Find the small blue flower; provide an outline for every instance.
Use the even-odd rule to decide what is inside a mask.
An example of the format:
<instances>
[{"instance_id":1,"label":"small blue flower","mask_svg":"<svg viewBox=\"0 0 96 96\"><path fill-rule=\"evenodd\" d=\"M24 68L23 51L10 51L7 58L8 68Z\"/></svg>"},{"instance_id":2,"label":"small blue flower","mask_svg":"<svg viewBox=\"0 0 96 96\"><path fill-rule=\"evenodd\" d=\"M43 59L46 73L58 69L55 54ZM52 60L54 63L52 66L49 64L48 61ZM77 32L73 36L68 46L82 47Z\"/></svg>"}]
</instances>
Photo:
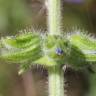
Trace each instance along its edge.
<instances>
[{"instance_id":1,"label":"small blue flower","mask_svg":"<svg viewBox=\"0 0 96 96\"><path fill-rule=\"evenodd\" d=\"M56 50L56 54L61 55L63 54L63 50L61 48L57 48Z\"/></svg>"}]
</instances>

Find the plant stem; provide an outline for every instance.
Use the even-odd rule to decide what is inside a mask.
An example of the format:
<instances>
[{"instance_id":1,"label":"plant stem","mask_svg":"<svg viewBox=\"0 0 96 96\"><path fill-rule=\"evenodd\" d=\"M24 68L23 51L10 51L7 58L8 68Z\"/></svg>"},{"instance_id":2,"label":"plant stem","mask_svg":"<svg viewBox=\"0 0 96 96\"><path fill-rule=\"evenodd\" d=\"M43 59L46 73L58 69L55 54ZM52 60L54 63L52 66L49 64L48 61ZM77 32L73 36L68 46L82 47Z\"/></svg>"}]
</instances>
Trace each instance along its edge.
<instances>
[{"instance_id":1,"label":"plant stem","mask_svg":"<svg viewBox=\"0 0 96 96\"><path fill-rule=\"evenodd\" d=\"M63 84L64 80L64 77L63 72L60 67L61 66L55 66L50 68L49 67L48 74L49 72L48 76L49 75L48 81L49 79L48 85L49 83L49 96L64 96L64 82Z\"/></svg>"},{"instance_id":2,"label":"plant stem","mask_svg":"<svg viewBox=\"0 0 96 96\"><path fill-rule=\"evenodd\" d=\"M61 27L61 0L48 0L48 31L50 35L60 35L61 31L62 31L60 27ZM48 81L49 87L49 96L64 96L64 85L63 81L64 83L63 77L64 79L63 73L60 67L61 66L54 66L48 69L48 71L49 75L48 73L49 77L48 76L49 83Z\"/></svg>"},{"instance_id":3,"label":"plant stem","mask_svg":"<svg viewBox=\"0 0 96 96\"><path fill-rule=\"evenodd\" d=\"M61 30L60 26L61 28L61 0L48 0L48 30L50 35L60 35Z\"/></svg>"}]
</instances>

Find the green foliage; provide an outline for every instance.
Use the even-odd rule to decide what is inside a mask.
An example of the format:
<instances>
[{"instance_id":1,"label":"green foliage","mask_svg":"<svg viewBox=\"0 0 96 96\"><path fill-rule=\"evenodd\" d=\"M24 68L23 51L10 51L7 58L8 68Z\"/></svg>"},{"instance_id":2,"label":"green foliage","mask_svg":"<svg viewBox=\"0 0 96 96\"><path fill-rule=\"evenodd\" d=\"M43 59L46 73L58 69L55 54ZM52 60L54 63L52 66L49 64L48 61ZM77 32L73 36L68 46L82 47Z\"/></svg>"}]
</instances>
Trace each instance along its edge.
<instances>
[{"instance_id":1,"label":"green foliage","mask_svg":"<svg viewBox=\"0 0 96 96\"><path fill-rule=\"evenodd\" d=\"M45 37L42 43L43 43L42 47L43 53L43 57L36 61L37 63L42 64L46 66L52 66L60 64L64 64L64 54L63 49L64 51L65 43L68 41L65 40L64 42L63 37L59 36L47 35L49 36L45 36ZM56 52L60 49L62 52L60 53Z\"/></svg>"},{"instance_id":2,"label":"green foliage","mask_svg":"<svg viewBox=\"0 0 96 96\"><path fill-rule=\"evenodd\" d=\"M83 33L79 34L75 34L70 37L70 41L72 45L76 46L79 50L82 50L80 51L84 54L85 60L92 63L92 62L96 62L96 40L95 39L91 37L86 35L87 34L81 34Z\"/></svg>"},{"instance_id":3,"label":"green foliage","mask_svg":"<svg viewBox=\"0 0 96 96\"><path fill-rule=\"evenodd\" d=\"M21 70L19 71L19 75L20 74L28 69L32 65L36 64L40 64L48 68L49 78L49 96L61 96L59 95L63 96L64 93L63 92L64 88L62 83L64 82L63 77L64 75L62 74L61 65L68 64L77 69L86 67L86 65L96 63L96 40L93 39L86 35L79 33L81 34L75 34L64 36L60 33L62 32L61 25L61 4L60 0L48 0L49 7L48 20L48 27L49 33L46 35L41 36L39 33L27 32L26 33L15 36L10 36L5 38L1 38L0 43L0 59L8 62L17 63L21 63L20 66ZM20 3L22 3L17 0L19 2L12 2L12 5L14 5L14 7L11 7L11 11L8 11L8 15L12 17L8 19L12 22L10 24L16 25L21 24L21 20L22 22L26 16L21 12L26 12L22 10L20 11L18 7L16 6ZM19 5L19 8L20 6L23 10L23 6ZM14 11L17 7L18 11ZM4 17L4 20L7 20L8 18L7 19ZM22 21L22 16L24 16L24 17ZM12 21L13 19L17 21ZM16 28L14 27L13 27L14 29ZM5 14L3 15L6 16Z\"/></svg>"},{"instance_id":4,"label":"green foliage","mask_svg":"<svg viewBox=\"0 0 96 96\"><path fill-rule=\"evenodd\" d=\"M8 61L10 61L16 63L16 62L19 63L23 63L28 62L26 63L30 62L28 61L33 62L37 59L41 57L41 53L39 52L41 52L40 37L38 34L26 33L28 34L24 34L14 37L10 37L2 38L1 40L2 44L1 42L2 45L1 52L2 50L0 58L4 59ZM37 54L39 55L36 55Z\"/></svg>"},{"instance_id":5,"label":"green foliage","mask_svg":"<svg viewBox=\"0 0 96 96\"><path fill-rule=\"evenodd\" d=\"M22 63L21 65L25 66L26 64L30 63L28 66L32 64L40 64L45 66L49 66L60 65L67 63L68 64L72 64L73 67L80 68L86 67L86 65L91 64L96 62L96 53L95 55L96 45L95 40L86 35L82 33L69 35L70 36L64 36L66 37L65 39L63 35L61 36L57 35L44 35L42 39L42 37L39 33L35 33L29 32L28 33L20 34L16 36L12 36L4 38L1 39L0 45L2 46L1 48L0 59L2 59L6 60L10 62L18 63Z\"/></svg>"}]
</instances>

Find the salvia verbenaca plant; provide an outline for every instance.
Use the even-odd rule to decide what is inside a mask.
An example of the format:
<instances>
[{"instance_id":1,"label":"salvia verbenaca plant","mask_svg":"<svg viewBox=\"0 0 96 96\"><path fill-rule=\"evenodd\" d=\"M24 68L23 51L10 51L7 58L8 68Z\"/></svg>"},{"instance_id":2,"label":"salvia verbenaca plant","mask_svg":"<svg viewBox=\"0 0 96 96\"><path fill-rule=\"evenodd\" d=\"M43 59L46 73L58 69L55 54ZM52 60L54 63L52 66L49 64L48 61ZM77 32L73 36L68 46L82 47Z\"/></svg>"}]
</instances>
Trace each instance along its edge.
<instances>
[{"instance_id":1,"label":"salvia verbenaca plant","mask_svg":"<svg viewBox=\"0 0 96 96\"><path fill-rule=\"evenodd\" d=\"M44 66L48 71L48 82L49 87L48 88L49 96L64 96L64 86L63 84L64 80L62 67L64 64L68 64L72 66L73 68L78 69L86 68L86 66L91 65L96 63L96 40L87 35L83 32L78 31L78 30L72 34L65 34L67 35L62 34L61 22L62 18L61 9L61 1L59 0L48 0L48 33L44 34L34 31L32 32L28 32L16 35L17 36L9 36L5 38L1 38L0 43L0 60L4 60L8 62L16 63L20 64L20 68L19 74L20 74L28 69L32 66L36 65L36 64ZM95 94L96 94L94 90L96 89L94 85L95 83L96 73L95 73L92 75L89 76L93 78L91 79L90 77L90 96L95 96Z\"/></svg>"}]
</instances>

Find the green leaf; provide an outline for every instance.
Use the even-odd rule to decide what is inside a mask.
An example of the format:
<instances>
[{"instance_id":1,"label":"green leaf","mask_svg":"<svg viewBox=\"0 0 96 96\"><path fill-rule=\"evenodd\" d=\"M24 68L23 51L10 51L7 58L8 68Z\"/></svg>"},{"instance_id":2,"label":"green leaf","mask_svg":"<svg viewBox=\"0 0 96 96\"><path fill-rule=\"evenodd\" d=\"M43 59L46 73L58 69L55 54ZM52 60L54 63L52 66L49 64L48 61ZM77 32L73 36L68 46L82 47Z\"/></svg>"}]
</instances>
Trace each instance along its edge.
<instances>
[{"instance_id":1,"label":"green leaf","mask_svg":"<svg viewBox=\"0 0 96 96\"><path fill-rule=\"evenodd\" d=\"M69 48L70 53L71 54L67 55L67 60L69 63L74 65L75 66L81 66L83 69L84 65L88 64L86 65L91 64L95 64L96 62L96 40L88 35L84 34L86 33L80 33L80 32L77 34L73 34L68 38L70 43L70 47L71 45L70 50Z\"/></svg>"},{"instance_id":2,"label":"green leaf","mask_svg":"<svg viewBox=\"0 0 96 96\"><path fill-rule=\"evenodd\" d=\"M43 56L45 57L42 57L34 62L34 63L43 65L49 67L57 65L57 62L56 62L52 59L47 56Z\"/></svg>"},{"instance_id":3,"label":"green leaf","mask_svg":"<svg viewBox=\"0 0 96 96\"><path fill-rule=\"evenodd\" d=\"M9 37L5 38L2 38L1 43L3 47L1 50L0 57L0 59L3 59L8 61L18 63L16 62L20 63L27 62L31 60L32 62L41 57L41 44L40 46L41 42L41 39L39 34L35 33L25 33L27 34L22 34L18 36L14 37L16 38L11 37L7 38Z\"/></svg>"}]
</instances>

